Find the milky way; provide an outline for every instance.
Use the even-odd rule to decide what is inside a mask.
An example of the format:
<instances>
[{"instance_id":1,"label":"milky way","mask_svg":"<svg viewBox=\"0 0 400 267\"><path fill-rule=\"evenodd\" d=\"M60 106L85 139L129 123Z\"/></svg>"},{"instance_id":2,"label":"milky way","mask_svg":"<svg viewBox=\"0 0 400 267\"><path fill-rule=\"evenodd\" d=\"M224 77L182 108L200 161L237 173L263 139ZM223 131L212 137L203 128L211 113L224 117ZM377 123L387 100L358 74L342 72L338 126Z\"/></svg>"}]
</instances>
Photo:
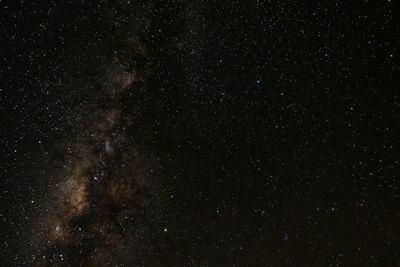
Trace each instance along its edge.
<instances>
[{"instance_id":1,"label":"milky way","mask_svg":"<svg viewBox=\"0 0 400 267\"><path fill-rule=\"evenodd\" d=\"M144 212L159 199L159 186L157 157L145 146L140 138L136 138L129 133L141 131L143 127L140 123L141 117L140 102L145 100L143 96L146 75L144 71L146 64L135 64L146 57L146 50L144 42L140 40L139 26L137 31L124 41L130 57L114 56L104 69L103 77L96 82L95 90L96 100L89 104L87 109L90 113L87 120L67 147L63 169L57 176L54 191L54 200L39 225L47 231L43 239L37 246L38 253L35 259L36 266L68 266L72 265L101 266L111 263L116 264L131 264L139 261L137 258L143 250L151 251L150 237L146 236L149 226L142 222L145 218ZM136 248L132 251L126 250L127 246Z\"/></svg>"}]
</instances>

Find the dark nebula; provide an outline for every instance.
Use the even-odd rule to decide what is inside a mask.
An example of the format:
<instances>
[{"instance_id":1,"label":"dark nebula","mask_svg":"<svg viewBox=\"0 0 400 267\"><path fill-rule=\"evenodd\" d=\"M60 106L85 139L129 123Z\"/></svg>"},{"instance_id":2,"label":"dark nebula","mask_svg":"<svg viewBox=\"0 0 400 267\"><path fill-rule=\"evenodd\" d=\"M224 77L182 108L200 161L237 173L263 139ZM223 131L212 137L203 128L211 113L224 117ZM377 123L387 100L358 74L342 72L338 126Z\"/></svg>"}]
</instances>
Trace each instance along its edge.
<instances>
[{"instance_id":1,"label":"dark nebula","mask_svg":"<svg viewBox=\"0 0 400 267\"><path fill-rule=\"evenodd\" d=\"M312 1L198 1L182 0L160 1L123 0L107 1L0 1L1 44L0 131L0 266L302 266L306 267L337 266L400 266L399 138L400 100L397 88L399 73L398 57L399 33L395 18L399 11L394 8L394 1Z\"/></svg>"}]
</instances>

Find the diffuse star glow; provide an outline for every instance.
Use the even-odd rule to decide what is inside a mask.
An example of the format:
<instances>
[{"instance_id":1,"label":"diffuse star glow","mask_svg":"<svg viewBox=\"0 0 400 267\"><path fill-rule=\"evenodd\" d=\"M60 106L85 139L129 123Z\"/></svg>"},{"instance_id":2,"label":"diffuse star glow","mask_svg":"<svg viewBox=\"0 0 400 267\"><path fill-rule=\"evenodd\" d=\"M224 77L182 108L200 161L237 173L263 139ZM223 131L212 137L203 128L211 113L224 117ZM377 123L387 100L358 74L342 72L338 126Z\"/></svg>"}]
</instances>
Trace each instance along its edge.
<instances>
[{"instance_id":1,"label":"diffuse star glow","mask_svg":"<svg viewBox=\"0 0 400 267\"><path fill-rule=\"evenodd\" d=\"M131 256L118 260L110 254L121 253L121 246L127 234L133 237L133 232L138 230L131 226L125 226L143 206L143 199L149 197L146 192L148 187L155 178L157 165L148 150L144 150L142 146L128 137L127 132L137 125L141 115L124 108L128 101L137 101L135 91L140 91L143 84L144 78L138 67L129 69L121 63L118 59L114 59L99 88L102 95L97 103L92 104L90 119L87 125L75 139L72 146L69 150L69 161L61 175L56 201L50 210L44 223L48 230L47 239L44 250L39 252L35 262L35 266L43 266L52 265L59 266L73 264L93 266L100 266L104 263L105 259L123 262L133 258ZM144 43L135 43L135 47L130 47L138 57L144 57ZM156 187L149 190L156 191Z\"/></svg>"}]
</instances>

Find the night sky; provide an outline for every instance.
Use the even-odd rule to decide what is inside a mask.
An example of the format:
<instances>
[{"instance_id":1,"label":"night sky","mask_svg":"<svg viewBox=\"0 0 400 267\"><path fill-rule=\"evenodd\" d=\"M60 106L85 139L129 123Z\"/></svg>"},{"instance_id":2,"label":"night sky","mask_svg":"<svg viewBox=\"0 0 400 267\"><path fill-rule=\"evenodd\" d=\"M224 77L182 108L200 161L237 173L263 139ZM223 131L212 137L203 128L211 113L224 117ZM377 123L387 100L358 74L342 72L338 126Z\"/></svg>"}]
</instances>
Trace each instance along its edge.
<instances>
[{"instance_id":1,"label":"night sky","mask_svg":"<svg viewBox=\"0 0 400 267\"><path fill-rule=\"evenodd\" d=\"M395 1L255 1L145 0L0 1L0 266L263 266L284 267L365 266L388 267L400 266L400 109L398 49L400 45L399 22Z\"/></svg>"}]
</instances>

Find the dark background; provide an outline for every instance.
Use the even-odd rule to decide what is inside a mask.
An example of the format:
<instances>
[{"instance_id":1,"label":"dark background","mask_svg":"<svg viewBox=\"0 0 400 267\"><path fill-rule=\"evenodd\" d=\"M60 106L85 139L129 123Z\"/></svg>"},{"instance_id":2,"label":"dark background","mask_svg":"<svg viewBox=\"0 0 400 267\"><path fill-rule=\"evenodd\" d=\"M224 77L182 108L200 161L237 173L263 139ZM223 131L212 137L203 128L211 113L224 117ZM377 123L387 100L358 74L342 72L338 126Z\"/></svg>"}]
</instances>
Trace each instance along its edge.
<instances>
[{"instance_id":1,"label":"dark background","mask_svg":"<svg viewBox=\"0 0 400 267\"><path fill-rule=\"evenodd\" d=\"M121 50L118 37L129 31L124 21L140 15L152 17L152 26L146 40L152 72L148 81L147 95L143 110L150 131L149 144L160 157L165 189L171 196L168 200L168 241L159 257L179 266L342 266L400 266L399 147L400 100L398 94L398 21L394 20L398 12L391 1L177 1L144 3L146 12L134 14L128 1L61 1L7 2L1 1L1 84L0 93L1 181L0 204L1 263L18 267L30 256L26 249L36 218L44 213L43 203L51 189L48 185L52 178L53 163L60 147L84 121L88 103L96 97L91 86L100 77L102 66Z\"/></svg>"}]
</instances>

